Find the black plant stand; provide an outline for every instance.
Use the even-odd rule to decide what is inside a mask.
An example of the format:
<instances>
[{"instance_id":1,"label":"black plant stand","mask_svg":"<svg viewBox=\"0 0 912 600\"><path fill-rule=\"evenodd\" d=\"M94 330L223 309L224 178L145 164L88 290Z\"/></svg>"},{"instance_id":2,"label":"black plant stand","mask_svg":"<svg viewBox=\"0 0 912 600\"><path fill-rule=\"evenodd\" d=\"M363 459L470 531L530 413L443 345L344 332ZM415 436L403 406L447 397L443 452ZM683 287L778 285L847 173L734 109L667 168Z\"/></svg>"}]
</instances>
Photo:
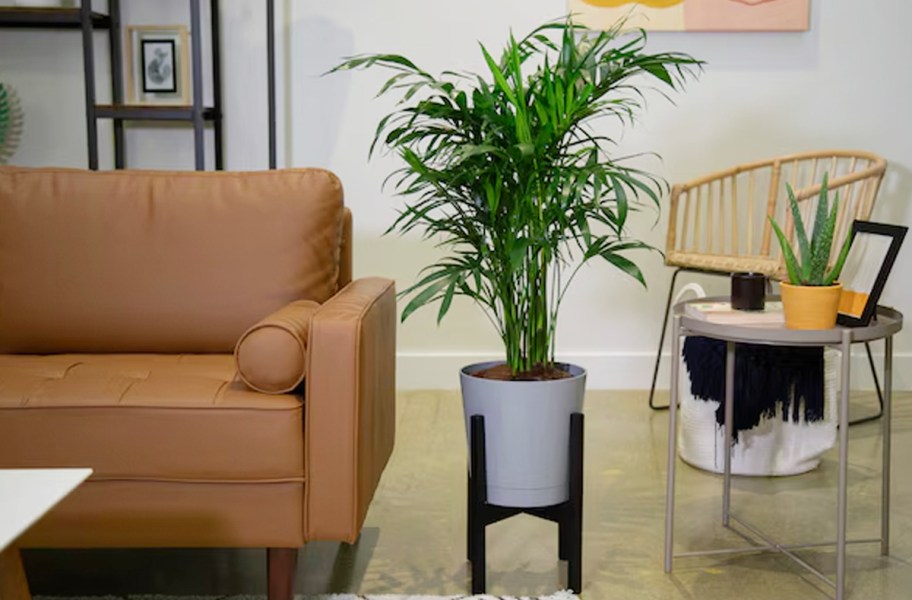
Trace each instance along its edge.
<instances>
[{"instance_id":1,"label":"black plant stand","mask_svg":"<svg viewBox=\"0 0 912 600\"><path fill-rule=\"evenodd\" d=\"M582 413L572 413L570 421L569 485L569 499L561 504L542 507L504 507L487 503L485 432L483 415L473 415L470 420L471 433L470 468L468 488L467 558L471 563L472 594L484 594L486 586L486 560L485 556L486 526L523 513L555 522L559 524L559 558L568 562L568 587L577 594L581 591L583 464L583 431L584 419Z\"/></svg>"}]
</instances>

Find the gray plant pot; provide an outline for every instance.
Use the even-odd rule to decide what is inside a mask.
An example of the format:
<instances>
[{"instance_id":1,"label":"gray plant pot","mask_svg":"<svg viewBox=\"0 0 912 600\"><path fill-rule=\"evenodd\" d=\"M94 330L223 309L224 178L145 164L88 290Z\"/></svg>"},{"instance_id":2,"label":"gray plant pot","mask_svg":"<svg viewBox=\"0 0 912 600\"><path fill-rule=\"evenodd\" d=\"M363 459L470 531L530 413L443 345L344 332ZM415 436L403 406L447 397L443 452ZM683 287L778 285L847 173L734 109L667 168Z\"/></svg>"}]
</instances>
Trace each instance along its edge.
<instances>
[{"instance_id":1,"label":"gray plant pot","mask_svg":"<svg viewBox=\"0 0 912 600\"><path fill-rule=\"evenodd\" d=\"M586 371L576 365L565 365L573 377L551 381L502 381L478 378L471 374L500 363L487 361L462 368L460 375L467 435L470 439L470 417L482 414L485 422L485 435L488 503L495 505L513 507L538 507L558 504L569 499L568 481L570 414L583 411Z\"/></svg>"}]
</instances>

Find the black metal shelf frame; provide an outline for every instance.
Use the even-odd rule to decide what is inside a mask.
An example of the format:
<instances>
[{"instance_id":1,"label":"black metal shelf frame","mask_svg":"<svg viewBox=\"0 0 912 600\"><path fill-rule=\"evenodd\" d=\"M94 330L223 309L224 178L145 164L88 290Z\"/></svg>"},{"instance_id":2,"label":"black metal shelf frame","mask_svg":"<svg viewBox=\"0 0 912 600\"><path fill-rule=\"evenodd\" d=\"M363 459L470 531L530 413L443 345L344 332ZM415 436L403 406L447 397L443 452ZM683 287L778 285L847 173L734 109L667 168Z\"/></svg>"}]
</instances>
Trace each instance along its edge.
<instances>
[{"instance_id":1,"label":"black metal shelf frame","mask_svg":"<svg viewBox=\"0 0 912 600\"><path fill-rule=\"evenodd\" d=\"M116 169L126 168L124 122L128 120L169 121L184 121L193 123L195 170L205 170L205 121L210 121L214 123L215 149L215 170L222 170L223 162L221 114L222 97L220 84L219 9L219 0L210 0L212 36L213 107L205 107L202 101L202 66L201 15L200 0L190 0L191 55L193 100L191 106L144 106L124 105L123 60L119 0L109 0L112 90L113 105L96 105L93 27L91 16L91 2L83 0L80 10L83 38L86 104L86 117L89 169L98 170L98 144L97 119L112 119L114 126L114 157Z\"/></svg>"},{"instance_id":2,"label":"black metal shelf frame","mask_svg":"<svg viewBox=\"0 0 912 600\"><path fill-rule=\"evenodd\" d=\"M97 118L125 120L174 121L192 121L194 117L194 109L192 105L180 106L114 105L95 105ZM207 121L216 121L219 116L213 107L203 107L203 119Z\"/></svg>"},{"instance_id":3,"label":"black metal shelf frame","mask_svg":"<svg viewBox=\"0 0 912 600\"><path fill-rule=\"evenodd\" d=\"M202 98L202 68L201 13L200 0L190 0L192 85L193 91L192 104L187 106L164 106L124 105L120 0L108 0L108 14L93 12L90 0L83 0L79 8L0 8L0 28L17 28L81 29L82 37L88 156L88 168L98 170L98 119L112 119L114 128L114 157L116 169L126 168L124 120L192 122L194 133L195 169L205 170L205 150L204 135L206 122L212 123L215 140L215 168L220 171L224 165L223 146L220 14L218 0L210 0L210 19L213 91L213 106L204 106ZM269 168L276 169L276 145L274 0L266 0L267 41ZM96 105L96 76L94 60L94 31L108 29L111 61L112 105Z\"/></svg>"},{"instance_id":4,"label":"black metal shelf frame","mask_svg":"<svg viewBox=\"0 0 912 600\"><path fill-rule=\"evenodd\" d=\"M71 29L78 29L82 27L81 10L77 8L37 8L15 7L0 7L0 27L7 28ZM97 29L108 29L111 25L109 15L93 12L91 16L93 27Z\"/></svg>"}]
</instances>

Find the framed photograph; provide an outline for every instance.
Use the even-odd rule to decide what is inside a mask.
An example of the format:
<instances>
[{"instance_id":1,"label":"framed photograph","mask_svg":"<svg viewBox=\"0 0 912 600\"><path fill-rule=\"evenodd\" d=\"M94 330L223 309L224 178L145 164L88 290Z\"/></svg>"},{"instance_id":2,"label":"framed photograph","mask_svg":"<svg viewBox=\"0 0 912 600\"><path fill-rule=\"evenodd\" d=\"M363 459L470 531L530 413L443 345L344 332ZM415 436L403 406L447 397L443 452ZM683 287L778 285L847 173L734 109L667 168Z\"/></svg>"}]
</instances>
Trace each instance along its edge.
<instances>
[{"instance_id":1,"label":"framed photograph","mask_svg":"<svg viewBox=\"0 0 912 600\"><path fill-rule=\"evenodd\" d=\"M874 315L878 301L907 231L908 227L861 221L855 221L852 227L853 237L851 245L840 279L843 286L837 320L840 325L851 326L867 326Z\"/></svg>"},{"instance_id":2,"label":"framed photograph","mask_svg":"<svg viewBox=\"0 0 912 600\"><path fill-rule=\"evenodd\" d=\"M190 86L188 53L189 47L189 34L186 26L174 25L172 26L131 26L126 29L127 67L127 100L128 104L149 105L190 105Z\"/></svg>"},{"instance_id":3,"label":"framed photograph","mask_svg":"<svg viewBox=\"0 0 912 600\"><path fill-rule=\"evenodd\" d=\"M145 93L161 92L166 93L177 93L176 58L175 56L176 44L174 40L150 38L141 40L142 90Z\"/></svg>"}]
</instances>

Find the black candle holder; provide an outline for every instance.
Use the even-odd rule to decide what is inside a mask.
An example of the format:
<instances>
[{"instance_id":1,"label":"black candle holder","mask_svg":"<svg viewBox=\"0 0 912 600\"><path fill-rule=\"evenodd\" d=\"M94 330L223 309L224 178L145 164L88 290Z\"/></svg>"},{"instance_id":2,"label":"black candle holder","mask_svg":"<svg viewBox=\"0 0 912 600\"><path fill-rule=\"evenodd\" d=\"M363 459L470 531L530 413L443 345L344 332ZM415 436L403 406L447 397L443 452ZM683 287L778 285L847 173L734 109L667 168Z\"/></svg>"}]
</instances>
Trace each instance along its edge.
<instances>
[{"instance_id":1,"label":"black candle holder","mask_svg":"<svg viewBox=\"0 0 912 600\"><path fill-rule=\"evenodd\" d=\"M485 432L483 415L475 415L470 418L471 439L470 452L470 472L468 478L467 558L471 563L472 594L484 594L486 586L486 526L519 514L527 514L558 523L559 529L559 560L567 560L568 588L579 594L581 589L582 529L583 465L583 413L573 413L570 418L569 461L569 499L563 503L542 507L507 507L489 504L487 500Z\"/></svg>"},{"instance_id":2,"label":"black candle holder","mask_svg":"<svg viewBox=\"0 0 912 600\"><path fill-rule=\"evenodd\" d=\"M740 310L763 310L765 306L765 295L767 283L767 277L760 273L747 272L745 273L734 273L731 277L731 304L732 308Z\"/></svg>"}]
</instances>

